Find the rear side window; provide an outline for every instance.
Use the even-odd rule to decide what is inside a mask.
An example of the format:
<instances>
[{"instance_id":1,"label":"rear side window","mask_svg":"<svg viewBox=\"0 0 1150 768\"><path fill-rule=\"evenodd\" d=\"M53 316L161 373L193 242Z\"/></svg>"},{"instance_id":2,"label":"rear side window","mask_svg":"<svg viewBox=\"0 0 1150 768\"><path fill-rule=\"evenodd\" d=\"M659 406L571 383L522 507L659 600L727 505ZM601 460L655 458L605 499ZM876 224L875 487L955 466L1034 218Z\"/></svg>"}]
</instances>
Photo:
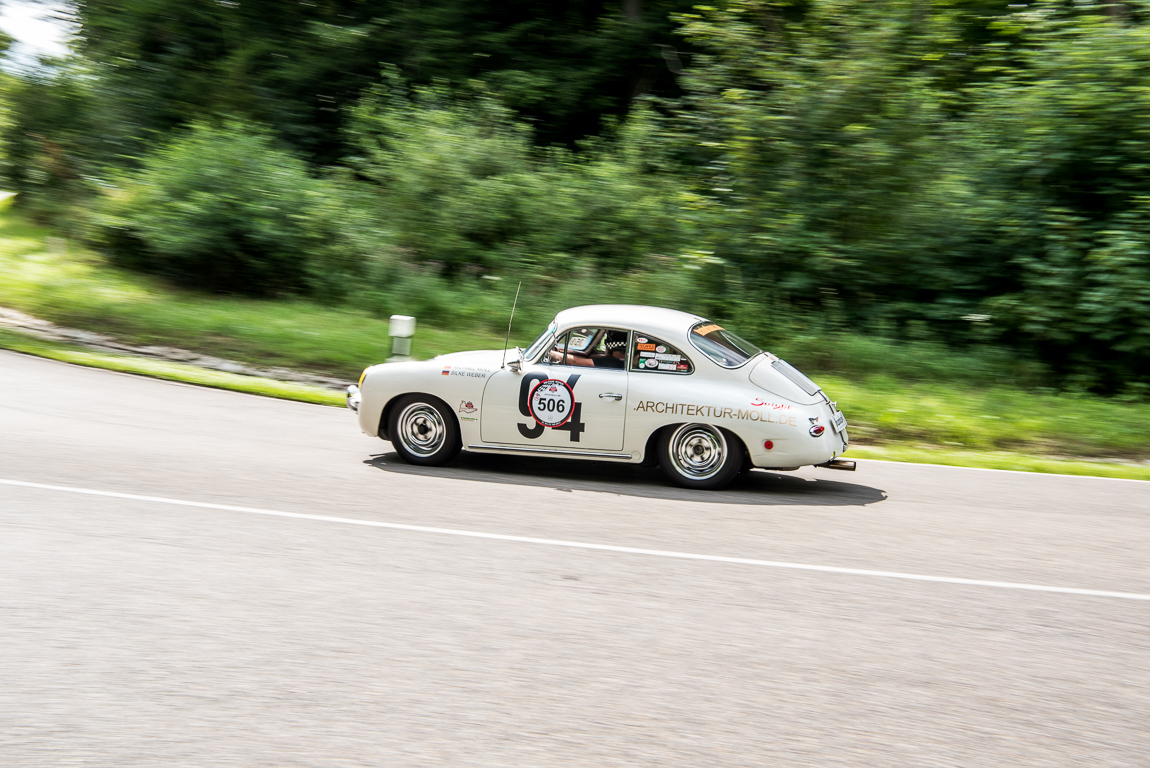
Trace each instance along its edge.
<instances>
[{"instance_id":1,"label":"rear side window","mask_svg":"<svg viewBox=\"0 0 1150 768\"><path fill-rule=\"evenodd\" d=\"M818 385L791 365L780 359L773 362L772 367L802 389L809 395L817 394L821 389Z\"/></svg>"},{"instance_id":2,"label":"rear side window","mask_svg":"<svg viewBox=\"0 0 1150 768\"><path fill-rule=\"evenodd\" d=\"M705 321L694 325L689 334L689 339L693 345L720 366L727 368L737 368L763 351L759 348L716 324Z\"/></svg>"},{"instance_id":3,"label":"rear side window","mask_svg":"<svg viewBox=\"0 0 1150 768\"><path fill-rule=\"evenodd\" d=\"M636 331L633 335L632 349L630 356L630 370L635 372L689 374L694 370L689 358L678 349L669 345L662 341Z\"/></svg>"}]
</instances>

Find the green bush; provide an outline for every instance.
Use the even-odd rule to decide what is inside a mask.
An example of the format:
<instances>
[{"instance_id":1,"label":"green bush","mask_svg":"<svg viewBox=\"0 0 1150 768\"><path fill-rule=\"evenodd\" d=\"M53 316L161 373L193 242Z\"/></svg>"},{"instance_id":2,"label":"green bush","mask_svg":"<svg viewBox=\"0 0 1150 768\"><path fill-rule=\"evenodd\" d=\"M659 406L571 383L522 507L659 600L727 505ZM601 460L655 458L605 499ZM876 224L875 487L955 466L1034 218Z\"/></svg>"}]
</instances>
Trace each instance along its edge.
<instances>
[{"instance_id":1,"label":"green bush","mask_svg":"<svg viewBox=\"0 0 1150 768\"><path fill-rule=\"evenodd\" d=\"M639 267L652 255L675 255L681 247L682 236L676 216L674 178L654 171L630 145L642 138L626 132L616 140L588 145L577 155L561 147L538 151L531 142L531 130L491 97L453 98L443 89L419 89L410 97L396 75L371 91L356 110L351 133L360 152L356 167L380 189L380 215L395 232L396 244L413 263L436 262L447 276L477 272L512 271L529 265L539 277L564 278L583 266L616 274Z\"/></svg>"},{"instance_id":2,"label":"green bush","mask_svg":"<svg viewBox=\"0 0 1150 768\"><path fill-rule=\"evenodd\" d=\"M201 123L144 159L140 171L121 180L102 200L95 217L94 239L119 264L163 276L178 284L216 291L257 295L308 291L316 277L308 266L311 253L331 241L331 223L338 214L317 215L317 210L330 209L335 189L309 176L303 161L277 146L263 130L247 123L231 122L219 127Z\"/></svg>"}]
</instances>

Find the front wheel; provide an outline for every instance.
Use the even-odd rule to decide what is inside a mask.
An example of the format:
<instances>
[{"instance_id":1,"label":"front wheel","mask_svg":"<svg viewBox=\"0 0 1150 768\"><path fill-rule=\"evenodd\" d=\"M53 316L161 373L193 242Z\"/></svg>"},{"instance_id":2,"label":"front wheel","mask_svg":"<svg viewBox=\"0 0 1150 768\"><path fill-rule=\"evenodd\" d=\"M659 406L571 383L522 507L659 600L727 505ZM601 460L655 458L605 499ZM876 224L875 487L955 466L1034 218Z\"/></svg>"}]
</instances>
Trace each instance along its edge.
<instances>
[{"instance_id":1,"label":"front wheel","mask_svg":"<svg viewBox=\"0 0 1150 768\"><path fill-rule=\"evenodd\" d=\"M686 424L666 430L659 444L660 466L664 474L672 483L684 487L698 489L716 489L726 485L737 476L744 463L745 449L738 438L714 426L702 424Z\"/></svg>"},{"instance_id":2,"label":"front wheel","mask_svg":"<svg viewBox=\"0 0 1150 768\"><path fill-rule=\"evenodd\" d=\"M399 456L408 463L426 466L440 466L454 459L461 447L459 428L454 415L440 399L424 395L408 395L401 399L391 411L389 430L391 441Z\"/></svg>"}]
</instances>

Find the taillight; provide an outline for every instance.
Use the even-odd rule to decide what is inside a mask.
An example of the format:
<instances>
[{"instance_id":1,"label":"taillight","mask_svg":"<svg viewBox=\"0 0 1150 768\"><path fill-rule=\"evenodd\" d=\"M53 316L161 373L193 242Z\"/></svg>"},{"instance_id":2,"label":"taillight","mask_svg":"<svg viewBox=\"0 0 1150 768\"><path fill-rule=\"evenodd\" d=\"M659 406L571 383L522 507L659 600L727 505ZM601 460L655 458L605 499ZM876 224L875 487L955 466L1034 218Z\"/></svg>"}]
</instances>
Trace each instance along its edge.
<instances>
[{"instance_id":1,"label":"taillight","mask_svg":"<svg viewBox=\"0 0 1150 768\"><path fill-rule=\"evenodd\" d=\"M825 426L821 425L813 425L809 430L810 435L814 437L819 437L823 434L825 430Z\"/></svg>"},{"instance_id":2,"label":"taillight","mask_svg":"<svg viewBox=\"0 0 1150 768\"><path fill-rule=\"evenodd\" d=\"M767 450L773 450L774 445L772 440L767 440L763 442L763 447Z\"/></svg>"}]
</instances>

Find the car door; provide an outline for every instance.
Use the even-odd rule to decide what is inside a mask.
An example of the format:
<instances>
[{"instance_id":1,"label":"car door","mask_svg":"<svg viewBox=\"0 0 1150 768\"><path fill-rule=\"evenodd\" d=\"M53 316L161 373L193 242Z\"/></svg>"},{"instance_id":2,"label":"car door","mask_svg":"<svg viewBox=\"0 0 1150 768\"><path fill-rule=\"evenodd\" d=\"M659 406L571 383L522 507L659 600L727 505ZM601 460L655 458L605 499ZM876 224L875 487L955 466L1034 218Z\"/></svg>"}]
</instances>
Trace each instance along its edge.
<instances>
[{"instance_id":1,"label":"car door","mask_svg":"<svg viewBox=\"0 0 1150 768\"><path fill-rule=\"evenodd\" d=\"M604 328L570 329L559 335L554 346L533 363L525 362L519 372L504 368L490 377L484 391L481 412L481 436L484 443L576 451L618 451L622 449L626 414L628 374L625 368L602 367L585 364L597 350L587 350L606 336ZM572 347L575 356L568 358L568 346ZM612 333L627 333L614 329L605 329ZM535 390L546 381L545 390Z\"/></svg>"}]
</instances>

